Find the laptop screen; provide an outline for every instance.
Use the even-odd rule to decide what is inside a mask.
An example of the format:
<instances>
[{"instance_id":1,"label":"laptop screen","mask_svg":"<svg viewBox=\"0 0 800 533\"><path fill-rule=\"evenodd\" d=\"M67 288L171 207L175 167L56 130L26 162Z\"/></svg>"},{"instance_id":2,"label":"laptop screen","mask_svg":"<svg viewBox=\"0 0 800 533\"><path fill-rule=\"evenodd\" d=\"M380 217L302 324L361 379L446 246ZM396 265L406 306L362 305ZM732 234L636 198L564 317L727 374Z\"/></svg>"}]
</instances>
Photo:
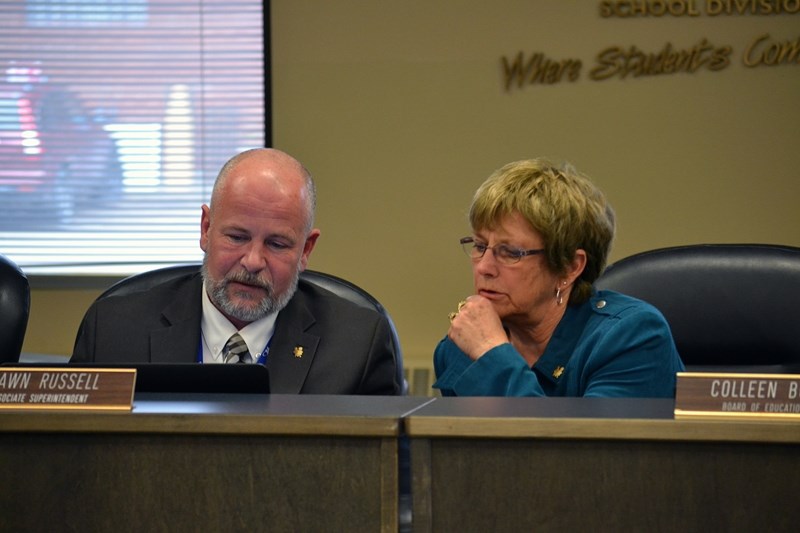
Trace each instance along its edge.
<instances>
[{"instance_id":1,"label":"laptop screen","mask_svg":"<svg viewBox=\"0 0 800 533\"><path fill-rule=\"evenodd\" d=\"M70 364L32 363L7 363L3 366L30 368L120 368L137 370L135 392L184 393L227 393L250 394L266 394L270 393L269 372L265 366L258 364L209 364L187 363L74 363Z\"/></svg>"}]
</instances>

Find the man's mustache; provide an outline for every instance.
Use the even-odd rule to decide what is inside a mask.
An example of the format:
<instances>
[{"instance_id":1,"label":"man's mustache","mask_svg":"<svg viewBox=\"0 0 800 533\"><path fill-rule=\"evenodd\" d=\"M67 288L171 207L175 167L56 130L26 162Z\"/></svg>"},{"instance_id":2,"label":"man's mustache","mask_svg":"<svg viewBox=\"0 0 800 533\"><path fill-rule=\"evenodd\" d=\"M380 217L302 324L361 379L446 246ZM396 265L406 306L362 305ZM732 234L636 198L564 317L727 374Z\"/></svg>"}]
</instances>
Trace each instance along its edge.
<instances>
[{"instance_id":1,"label":"man's mustache","mask_svg":"<svg viewBox=\"0 0 800 533\"><path fill-rule=\"evenodd\" d=\"M262 288L271 294L272 290L272 286L270 282L261 278L258 275L250 273L246 271L242 271L238 272L232 273L225 277L225 283L234 282L241 283Z\"/></svg>"}]
</instances>

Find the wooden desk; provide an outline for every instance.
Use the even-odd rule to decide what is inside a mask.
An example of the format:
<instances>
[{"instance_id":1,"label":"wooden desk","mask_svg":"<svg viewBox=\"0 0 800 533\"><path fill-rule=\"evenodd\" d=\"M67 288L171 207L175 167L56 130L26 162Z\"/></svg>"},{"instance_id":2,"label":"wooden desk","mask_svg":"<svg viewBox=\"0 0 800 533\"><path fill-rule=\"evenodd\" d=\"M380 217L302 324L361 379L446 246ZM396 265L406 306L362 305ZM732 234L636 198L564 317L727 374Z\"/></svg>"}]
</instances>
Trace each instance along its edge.
<instances>
[{"instance_id":1,"label":"wooden desk","mask_svg":"<svg viewBox=\"0 0 800 533\"><path fill-rule=\"evenodd\" d=\"M673 400L553 398L442 398L413 412L404 422L411 441L412 481L415 531L455 532L516 531L634 531L639 532L796 531L800 522L800 424L789 422L673 420Z\"/></svg>"},{"instance_id":2,"label":"wooden desk","mask_svg":"<svg viewBox=\"0 0 800 533\"><path fill-rule=\"evenodd\" d=\"M189 395L141 395L137 395L133 413L0 411L0 531L305 531L398 531L398 492L397 445L402 416L431 399L410 397Z\"/></svg>"}]
</instances>

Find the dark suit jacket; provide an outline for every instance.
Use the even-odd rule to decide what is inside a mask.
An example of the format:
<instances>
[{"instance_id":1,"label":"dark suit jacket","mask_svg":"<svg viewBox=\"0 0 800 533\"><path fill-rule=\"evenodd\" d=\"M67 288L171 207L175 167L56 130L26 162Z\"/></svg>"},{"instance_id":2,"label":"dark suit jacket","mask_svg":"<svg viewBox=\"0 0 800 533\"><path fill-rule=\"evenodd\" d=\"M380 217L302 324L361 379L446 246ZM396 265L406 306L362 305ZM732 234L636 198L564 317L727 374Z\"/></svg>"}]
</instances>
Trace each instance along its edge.
<instances>
[{"instance_id":1,"label":"dark suit jacket","mask_svg":"<svg viewBox=\"0 0 800 533\"><path fill-rule=\"evenodd\" d=\"M396 357L391 340L391 330L387 320L376 312L363 308L301 279L297 292L278 316L266 366L270 373L270 390L275 393L352 394L396 395L400 393L397 375ZM123 296L112 296L94 302L85 315L78 332L71 362L127 363L136 362L171 363L197 362L200 338L202 279L198 273L166 282L151 289ZM295 349L302 346L302 357L295 357Z\"/></svg>"}]
</instances>

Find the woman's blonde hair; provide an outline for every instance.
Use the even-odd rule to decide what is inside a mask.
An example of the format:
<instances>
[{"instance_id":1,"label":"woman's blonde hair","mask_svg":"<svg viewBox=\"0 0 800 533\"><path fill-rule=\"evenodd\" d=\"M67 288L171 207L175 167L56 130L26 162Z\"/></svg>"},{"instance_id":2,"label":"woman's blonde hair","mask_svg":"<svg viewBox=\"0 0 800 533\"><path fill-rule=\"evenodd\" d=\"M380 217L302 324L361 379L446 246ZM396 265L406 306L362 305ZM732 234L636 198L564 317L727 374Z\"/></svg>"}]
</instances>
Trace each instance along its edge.
<instances>
[{"instance_id":1,"label":"woman's blonde hair","mask_svg":"<svg viewBox=\"0 0 800 533\"><path fill-rule=\"evenodd\" d=\"M570 303L582 303L590 297L593 284L605 267L615 233L615 219L613 210L600 190L585 176L568 164L557 166L543 157L509 163L493 173L476 191L470 210L469 217L473 230L494 229L506 215L517 212L543 237L546 263L551 271L558 275L566 272L579 248L587 253L587 262L570 295Z\"/></svg>"}]
</instances>

